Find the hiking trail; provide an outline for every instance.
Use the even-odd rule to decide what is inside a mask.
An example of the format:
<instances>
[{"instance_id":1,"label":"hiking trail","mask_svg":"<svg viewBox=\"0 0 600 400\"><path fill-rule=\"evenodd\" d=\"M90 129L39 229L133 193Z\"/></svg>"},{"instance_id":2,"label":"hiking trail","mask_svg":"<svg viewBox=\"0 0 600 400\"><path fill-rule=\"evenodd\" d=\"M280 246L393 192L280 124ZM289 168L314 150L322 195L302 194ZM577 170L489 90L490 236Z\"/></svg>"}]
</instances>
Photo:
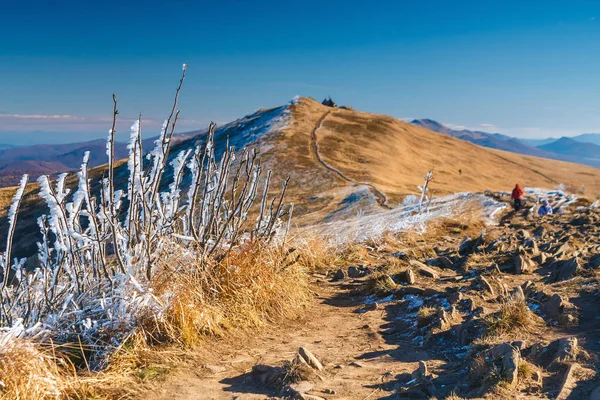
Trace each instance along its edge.
<instances>
[{"instance_id":1,"label":"hiking trail","mask_svg":"<svg viewBox=\"0 0 600 400\"><path fill-rule=\"evenodd\" d=\"M314 130L312 131L311 140L312 147L315 158L323 167L337 175L341 179L353 184L367 186L376 199L378 204L383 208L388 209L392 209L387 203L388 200L386 195L369 182L362 182L356 181L348 177L338 169L332 166L323 160L319 152L317 136L317 132L321 127L327 117L331 114L332 110L329 110L319 119Z\"/></svg>"}]
</instances>

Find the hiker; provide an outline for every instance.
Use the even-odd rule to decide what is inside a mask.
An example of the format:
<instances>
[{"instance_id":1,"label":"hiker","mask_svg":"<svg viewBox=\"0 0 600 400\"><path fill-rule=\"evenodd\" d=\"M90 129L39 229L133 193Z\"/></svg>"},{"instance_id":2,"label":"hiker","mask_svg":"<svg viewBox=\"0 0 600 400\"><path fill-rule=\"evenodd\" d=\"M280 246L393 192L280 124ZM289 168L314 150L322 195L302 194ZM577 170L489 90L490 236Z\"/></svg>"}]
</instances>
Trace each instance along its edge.
<instances>
[{"instance_id":1,"label":"hiker","mask_svg":"<svg viewBox=\"0 0 600 400\"><path fill-rule=\"evenodd\" d=\"M545 198L542 202L542 204L539 208L538 210L538 214L541 216L546 215L552 215L553 213L552 207L549 204L548 200L546 199Z\"/></svg>"},{"instance_id":2,"label":"hiker","mask_svg":"<svg viewBox=\"0 0 600 400\"><path fill-rule=\"evenodd\" d=\"M524 192L521 188L518 182L512 192L511 197L513 199L514 203L514 207L517 211L521 208L522 204L522 199Z\"/></svg>"}]
</instances>

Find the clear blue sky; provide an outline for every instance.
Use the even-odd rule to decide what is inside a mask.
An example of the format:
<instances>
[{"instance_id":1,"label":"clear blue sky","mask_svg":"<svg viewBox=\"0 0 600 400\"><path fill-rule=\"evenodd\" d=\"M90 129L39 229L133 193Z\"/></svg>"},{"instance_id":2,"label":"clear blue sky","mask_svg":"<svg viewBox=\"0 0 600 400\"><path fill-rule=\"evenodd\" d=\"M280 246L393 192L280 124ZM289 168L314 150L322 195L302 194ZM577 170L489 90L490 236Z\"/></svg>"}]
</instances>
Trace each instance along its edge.
<instances>
[{"instance_id":1,"label":"clear blue sky","mask_svg":"<svg viewBox=\"0 0 600 400\"><path fill-rule=\"evenodd\" d=\"M188 78L181 98L182 130L202 129L209 121L226 122L263 107L279 105L298 95L320 98L330 95L338 102L359 109L406 118L433 118L440 122L527 137L572 135L585 132L600 132L600 1L360 1L356 0L250 1L126 1L2 0L1 6L0 43L0 143L23 143L69 141L104 136L109 127L112 92L118 93L122 120L121 133L140 111L149 121L145 135L155 135L167 113L183 62L189 63Z\"/></svg>"}]
</instances>

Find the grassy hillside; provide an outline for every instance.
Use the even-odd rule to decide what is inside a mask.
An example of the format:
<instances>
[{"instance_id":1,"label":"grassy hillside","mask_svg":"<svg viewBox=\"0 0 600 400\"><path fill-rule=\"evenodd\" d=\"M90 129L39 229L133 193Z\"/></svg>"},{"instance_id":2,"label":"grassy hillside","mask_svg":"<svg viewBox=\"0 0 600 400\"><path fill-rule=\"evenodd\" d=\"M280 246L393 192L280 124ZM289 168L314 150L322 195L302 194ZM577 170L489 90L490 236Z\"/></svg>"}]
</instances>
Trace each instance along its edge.
<instances>
[{"instance_id":1,"label":"grassy hillside","mask_svg":"<svg viewBox=\"0 0 600 400\"><path fill-rule=\"evenodd\" d=\"M548 188L553 188L560 183L574 187L585 185L587 194L600 195L600 170L582 165L522 155L481 147L386 116L343 109L331 109L311 100L304 99L294 110L295 119L303 118L307 109L314 115L328 114L317 134L321 157L328 163L335 166L347 176L358 181L371 182L394 202L401 201L406 194L416 192L416 185L422 184L422 175L433 168L437 176L431 187L435 194L446 194L459 191L510 190L518 181L521 185ZM309 123L306 119L304 125L292 126L291 130L302 130L307 134L305 125Z\"/></svg>"},{"instance_id":2,"label":"grassy hillside","mask_svg":"<svg viewBox=\"0 0 600 400\"><path fill-rule=\"evenodd\" d=\"M247 144L258 147L264 168L272 170L271 192L274 196L280 191L283 180L290 177L286 201L294 203L295 224L304 225L344 218L381 208L382 198L386 199L385 207L395 207L409 194L417 194L417 185L423 183L423 175L432 168L436 172L430 191L436 196L463 191L510 190L517 182L525 186L547 188L551 189L561 184L577 189L584 185L587 196L594 197L600 195L600 170L582 165L522 155L485 148L386 116L339 108L326 107L311 99L303 98L289 106L286 123L282 123L282 108L262 110L220 128L216 136L217 154L222 151L227 139L239 147ZM37 217L46 210L44 203L37 197L34 183L25 198L17 227L18 256L36 251ZM0 217L4 217L15 188L2 188L0 192ZM174 144L173 154L182 149L190 148L206 134L202 132L197 136ZM94 185L103 174L106 167L100 166L89 172ZM126 164L122 163L116 170L117 179L125 183ZM0 241L5 241L6 223L0 221ZM276 119L276 128L270 129Z\"/></svg>"}]
</instances>

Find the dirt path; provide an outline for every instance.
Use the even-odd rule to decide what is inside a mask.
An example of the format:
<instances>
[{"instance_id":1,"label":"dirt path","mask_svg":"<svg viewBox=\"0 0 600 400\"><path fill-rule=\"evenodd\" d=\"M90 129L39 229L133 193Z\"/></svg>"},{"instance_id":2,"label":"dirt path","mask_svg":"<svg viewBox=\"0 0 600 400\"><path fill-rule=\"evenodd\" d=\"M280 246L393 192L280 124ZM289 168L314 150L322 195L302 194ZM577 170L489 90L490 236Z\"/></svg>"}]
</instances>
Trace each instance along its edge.
<instances>
[{"instance_id":1,"label":"dirt path","mask_svg":"<svg viewBox=\"0 0 600 400\"><path fill-rule=\"evenodd\" d=\"M401 374L413 372L418 366L418 361L405 363L392 362L398 346L385 341L380 332L386 323L386 313L383 308L364 313L357 312L366 297L351 292L353 283L337 284L316 282L317 298L304 319L287 326L275 327L242 344L237 343L228 348L219 343L219 352L201 354L206 365L179 372L146 396L144 400L239 399L266 399L277 395L277 391L258 386L250 374L253 366L259 363L280 367L284 361L293 359L300 346L304 346L314 353L324 364L323 380L312 384L311 394L338 399L372 399L381 398L392 394L379 387L383 383ZM323 394L328 390L336 391L334 397Z\"/></svg>"},{"instance_id":2,"label":"dirt path","mask_svg":"<svg viewBox=\"0 0 600 400\"><path fill-rule=\"evenodd\" d=\"M318 162L327 169L335 174L340 178L350 183L358 185L363 185L367 186L374 196L380 206L386 209L392 209L387 203L388 200L386 195L378 189L373 184L366 182L359 182L351 179L345 175L338 169L325 162L320 155L317 138L317 132L321 127L327 116L333 111L329 110L319 119L311 136L311 142L314 155Z\"/></svg>"}]
</instances>

